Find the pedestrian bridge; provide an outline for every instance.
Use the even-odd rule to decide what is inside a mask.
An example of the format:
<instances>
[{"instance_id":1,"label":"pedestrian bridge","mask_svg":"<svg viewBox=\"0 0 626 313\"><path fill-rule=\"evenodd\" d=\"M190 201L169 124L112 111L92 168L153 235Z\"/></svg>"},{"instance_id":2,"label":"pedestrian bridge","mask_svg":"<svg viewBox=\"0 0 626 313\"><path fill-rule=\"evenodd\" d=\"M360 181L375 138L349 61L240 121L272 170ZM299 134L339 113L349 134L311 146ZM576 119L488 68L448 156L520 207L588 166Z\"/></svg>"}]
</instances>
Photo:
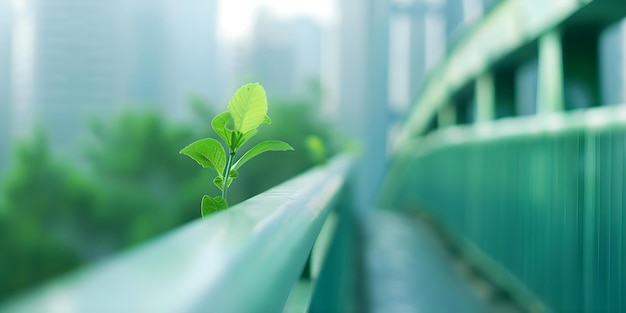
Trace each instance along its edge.
<instances>
[{"instance_id":1,"label":"pedestrian bridge","mask_svg":"<svg viewBox=\"0 0 626 313\"><path fill-rule=\"evenodd\" d=\"M503 0L454 44L444 60L429 75L399 135L377 202L366 208L357 208L353 187L359 176L355 165L360 156L339 155L322 165L229 209L180 227L146 244L79 271L9 301L0 308L2 313L33 312L390 312L626 312L626 196L626 105L603 103L598 46L602 32L626 16L625 0ZM516 74L533 63L537 84L529 96L533 108L519 109L521 94L527 92L516 83Z\"/></svg>"}]
</instances>

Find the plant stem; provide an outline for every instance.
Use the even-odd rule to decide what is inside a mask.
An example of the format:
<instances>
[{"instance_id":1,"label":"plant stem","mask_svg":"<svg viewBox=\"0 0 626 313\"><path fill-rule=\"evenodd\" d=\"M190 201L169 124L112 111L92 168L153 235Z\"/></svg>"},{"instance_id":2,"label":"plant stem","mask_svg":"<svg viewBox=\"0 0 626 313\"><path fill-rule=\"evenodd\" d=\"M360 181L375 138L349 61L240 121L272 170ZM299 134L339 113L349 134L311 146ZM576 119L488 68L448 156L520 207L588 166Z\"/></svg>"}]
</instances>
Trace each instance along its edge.
<instances>
[{"instance_id":1,"label":"plant stem","mask_svg":"<svg viewBox=\"0 0 626 313\"><path fill-rule=\"evenodd\" d=\"M232 164L232 160L234 159L235 152L231 150L228 157L227 164L224 170L223 177L224 177L223 181L222 196L226 201L227 197L228 182L230 178L230 172Z\"/></svg>"}]
</instances>

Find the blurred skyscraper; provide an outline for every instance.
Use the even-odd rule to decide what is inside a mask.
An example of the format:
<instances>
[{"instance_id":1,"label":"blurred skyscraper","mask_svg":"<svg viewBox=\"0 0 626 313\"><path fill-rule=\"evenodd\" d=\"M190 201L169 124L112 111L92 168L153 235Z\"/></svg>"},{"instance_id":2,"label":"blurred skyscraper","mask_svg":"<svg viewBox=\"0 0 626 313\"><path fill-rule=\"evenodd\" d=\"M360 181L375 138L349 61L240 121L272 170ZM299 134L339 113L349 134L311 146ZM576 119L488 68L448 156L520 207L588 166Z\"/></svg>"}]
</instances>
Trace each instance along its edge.
<instances>
[{"instance_id":1,"label":"blurred skyscraper","mask_svg":"<svg viewBox=\"0 0 626 313\"><path fill-rule=\"evenodd\" d=\"M290 41L293 47L295 63L295 73L298 83L296 87L296 92L300 94L304 94L311 91L310 88L317 88L320 80L322 45L322 31L318 23L308 18L301 17L291 21L288 27L291 33L291 37Z\"/></svg>"},{"instance_id":2,"label":"blurred skyscraper","mask_svg":"<svg viewBox=\"0 0 626 313\"><path fill-rule=\"evenodd\" d=\"M217 19L217 0L170 0L168 4L169 15L168 19L170 27L168 31L168 46L171 50L171 63L168 62L172 70L168 75L167 88L172 88L172 93L168 96L167 111L179 116L188 111L184 110L190 96L198 96L213 105L220 106L224 104L217 103L223 85L221 77L223 74L218 67L218 44L216 35Z\"/></svg>"},{"instance_id":3,"label":"blurred skyscraper","mask_svg":"<svg viewBox=\"0 0 626 313\"><path fill-rule=\"evenodd\" d=\"M211 101L216 87L215 50L216 0L157 0L117 0L107 1L85 0L24 0L14 2L13 10L16 17L13 24L10 133L15 136L30 134L34 125L41 122L54 146L62 150L71 147L85 138L86 117L109 115L124 105L152 105L170 116L180 116L189 96L194 94Z\"/></svg>"},{"instance_id":4,"label":"blurred skyscraper","mask_svg":"<svg viewBox=\"0 0 626 313\"><path fill-rule=\"evenodd\" d=\"M9 118L10 82L11 70L10 66L12 17L11 3L7 0L0 0L0 171L1 171L8 157L9 151Z\"/></svg>"},{"instance_id":5,"label":"blurred skyscraper","mask_svg":"<svg viewBox=\"0 0 626 313\"><path fill-rule=\"evenodd\" d=\"M601 83L602 104L609 105L622 104L626 102L626 18L620 22L610 27L604 32L600 38L600 51Z\"/></svg>"},{"instance_id":6,"label":"blurred skyscraper","mask_svg":"<svg viewBox=\"0 0 626 313\"><path fill-rule=\"evenodd\" d=\"M322 44L322 32L318 23L306 18L297 18L289 20L279 20L267 10L261 10L257 16L247 59L249 74L249 78L260 82L267 88L269 97L284 99L303 98L312 86L319 85L320 75Z\"/></svg>"},{"instance_id":7,"label":"blurred skyscraper","mask_svg":"<svg viewBox=\"0 0 626 313\"><path fill-rule=\"evenodd\" d=\"M120 81L122 77L120 60L123 54L118 50L123 44L117 22L119 17L119 5L114 1L101 2L97 1L65 0L52 1L26 0L15 2L15 13L14 36L12 54L12 83L11 122L12 134L17 136L29 134L36 123L41 122L53 143L61 148L65 148L84 132L81 128L84 118L88 113L101 114L111 112L121 91Z\"/></svg>"}]
</instances>

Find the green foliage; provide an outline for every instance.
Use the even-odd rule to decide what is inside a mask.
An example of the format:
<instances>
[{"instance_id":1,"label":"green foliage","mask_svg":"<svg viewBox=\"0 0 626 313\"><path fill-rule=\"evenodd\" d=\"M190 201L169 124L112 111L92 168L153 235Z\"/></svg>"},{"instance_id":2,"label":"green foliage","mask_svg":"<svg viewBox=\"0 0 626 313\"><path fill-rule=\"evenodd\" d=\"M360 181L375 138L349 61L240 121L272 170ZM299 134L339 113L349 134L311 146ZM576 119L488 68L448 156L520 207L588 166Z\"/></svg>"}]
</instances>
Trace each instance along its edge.
<instances>
[{"instance_id":1,"label":"green foliage","mask_svg":"<svg viewBox=\"0 0 626 313\"><path fill-rule=\"evenodd\" d=\"M60 272L65 271L79 264L83 251L77 248L91 237L86 233L93 217L87 212L82 211L83 207L93 205L94 190L91 184L65 163L58 160L51 155L45 136L40 131L33 139L17 145L14 154L15 162L8 173L3 188L6 208L0 218L0 297L51 277ZM12 285L6 285L4 281L11 281ZM72 228L72 232L68 232L65 227Z\"/></svg>"},{"instance_id":2,"label":"green foliage","mask_svg":"<svg viewBox=\"0 0 626 313\"><path fill-rule=\"evenodd\" d=\"M288 151L294 149L290 145L284 142L276 140L268 140L257 144L252 148L246 152L244 154L232 167L232 170L236 171L244 164L251 159L260 154L264 152L271 151Z\"/></svg>"},{"instance_id":3,"label":"green foliage","mask_svg":"<svg viewBox=\"0 0 626 313\"><path fill-rule=\"evenodd\" d=\"M63 157L47 143L46 137L41 132L34 138L20 141L12 153L12 163L7 165L0 184L0 301L21 290L26 289L82 265L135 245L196 218L199 194L219 194L219 188L207 183L217 171L199 171L196 165L176 153L180 148L211 131L212 125L206 122L206 118L217 114L210 107L194 98L191 119L176 123L157 112L136 109L112 116L91 121L89 128L79 130L90 134L92 139L76 149L64 149ZM329 156L337 149L330 144L336 136L329 132L330 127L317 118L317 107L311 102L282 102L271 99L272 127L260 127L247 138L241 136L240 141L251 147L264 141L277 139L291 143L295 150L288 154L262 154L252 162L245 163L244 171L230 170L229 185L236 178L237 182L228 189L228 201L231 205L246 199L302 172L315 164L309 156L306 141L308 135L318 136L326 145ZM224 127L234 131L233 121L228 117L224 122ZM264 123L271 123L266 114ZM237 156L243 156L243 146ZM220 135L215 135L214 139L224 138Z\"/></svg>"},{"instance_id":4,"label":"green foliage","mask_svg":"<svg viewBox=\"0 0 626 313\"><path fill-rule=\"evenodd\" d=\"M76 157L80 154L82 162L74 162L69 158L59 158L50 147L45 135L40 131L33 139L20 142L14 150L12 163L2 184L3 212L0 219L0 300L16 292L51 278L85 263L99 259L114 252L134 245L194 218L190 210L198 205L196 195L206 189L207 174L199 173L194 165L180 158L172 150L188 142L200 132L188 126L177 126L167 122L158 113L126 112L110 120L98 120L91 123L93 139L83 152L71 156Z\"/></svg>"},{"instance_id":5,"label":"green foliage","mask_svg":"<svg viewBox=\"0 0 626 313\"><path fill-rule=\"evenodd\" d=\"M311 157L306 142L307 136L317 136L326 144L327 155L332 155L337 149L335 140L337 136L327 124L318 115L318 106L311 102L299 101L272 101L271 113L273 126L265 128L248 143L253 145L263 141L277 139L290 143L295 150L289 153L279 153L273 154L269 157L261 155L259 160L246 163L245 170L240 172L240 181L229 190L231 198L239 198L245 194L258 194L279 183L293 177L294 173L299 173L317 164ZM263 159L271 159L272 164L278 164L281 166L267 166L267 163L262 162ZM264 179L253 179L260 176Z\"/></svg>"},{"instance_id":6,"label":"green foliage","mask_svg":"<svg viewBox=\"0 0 626 313\"><path fill-rule=\"evenodd\" d=\"M265 90L259 83L250 83L242 86L235 92L228 105L228 111L221 113L214 117L211 123L213 129L224 142L229 152L227 156L222 145L216 139L208 138L196 141L181 150L180 153L188 156L204 167L214 169L217 175L212 181L222 192L221 197L202 196L201 211L202 216L227 208L227 192L233 180L239 176L237 170L245 163L261 153L269 151L283 151L294 150L289 144L276 140L270 140L259 143L243 154L241 158L233 163L236 154L240 147L258 133L258 128L262 123L271 124L271 120L267 114L268 108Z\"/></svg>"},{"instance_id":7,"label":"green foliage","mask_svg":"<svg viewBox=\"0 0 626 313\"><path fill-rule=\"evenodd\" d=\"M196 161L197 163L206 168L210 168L216 171L221 179L226 165L226 155L223 147L217 140L210 138L206 138L194 142L180 151L180 153L187 155Z\"/></svg>"},{"instance_id":8,"label":"green foliage","mask_svg":"<svg viewBox=\"0 0 626 313\"><path fill-rule=\"evenodd\" d=\"M231 99L228 105L228 111L230 114L233 121L235 131L245 134L249 131L256 129L264 121L268 109L266 95L265 91L261 85L257 83L250 83L244 85L237 90Z\"/></svg>"},{"instance_id":9,"label":"green foliage","mask_svg":"<svg viewBox=\"0 0 626 313\"><path fill-rule=\"evenodd\" d=\"M204 195L202 199L201 206L201 212L202 216L205 216L211 213L224 209L226 209L228 206L225 199L220 196L213 197L207 196L209 195Z\"/></svg>"},{"instance_id":10,"label":"green foliage","mask_svg":"<svg viewBox=\"0 0 626 313\"><path fill-rule=\"evenodd\" d=\"M311 135L306 138L306 145L309 151L311 157L316 164L322 164L326 162L326 148L323 140L318 136Z\"/></svg>"}]
</instances>

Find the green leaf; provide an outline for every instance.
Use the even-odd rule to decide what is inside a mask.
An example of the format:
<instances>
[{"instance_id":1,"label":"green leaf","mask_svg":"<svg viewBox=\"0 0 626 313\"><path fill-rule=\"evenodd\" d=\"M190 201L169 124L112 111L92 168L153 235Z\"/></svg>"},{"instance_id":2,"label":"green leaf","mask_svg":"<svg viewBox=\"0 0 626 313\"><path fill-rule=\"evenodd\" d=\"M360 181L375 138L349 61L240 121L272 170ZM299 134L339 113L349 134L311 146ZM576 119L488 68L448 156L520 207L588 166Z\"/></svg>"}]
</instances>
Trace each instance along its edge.
<instances>
[{"instance_id":1,"label":"green leaf","mask_svg":"<svg viewBox=\"0 0 626 313\"><path fill-rule=\"evenodd\" d=\"M192 143L180 151L181 154L184 154L190 157L203 167L207 167L215 170L219 176L222 176L226 163L226 155L223 147L217 140L210 138L205 138Z\"/></svg>"},{"instance_id":2,"label":"green leaf","mask_svg":"<svg viewBox=\"0 0 626 313\"><path fill-rule=\"evenodd\" d=\"M231 187L230 186L234 180L234 179L238 178L238 172L233 169L232 168L229 174L229 177L227 181L227 187Z\"/></svg>"},{"instance_id":3,"label":"green leaf","mask_svg":"<svg viewBox=\"0 0 626 313\"><path fill-rule=\"evenodd\" d=\"M242 135L239 139L236 145L233 150L237 150L240 147L251 138L258 133L258 129L253 129Z\"/></svg>"},{"instance_id":4,"label":"green leaf","mask_svg":"<svg viewBox=\"0 0 626 313\"><path fill-rule=\"evenodd\" d=\"M211 213L221 210L225 209L229 206L228 205L225 199L219 196L213 198L206 195L204 195L202 199L201 206L201 214L203 217L206 216Z\"/></svg>"},{"instance_id":5,"label":"green leaf","mask_svg":"<svg viewBox=\"0 0 626 313\"><path fill-rule=\"evenodd\" d=\"M265 121L265 117L267 112L267 102L265 90L263 88L259 83L250 83L244 85L237 90L231 99L228 105L228 112L230 112L234 125L234 130L244 134L256 128Z\"/></svg>"},{"instance_id":6,"label":"green leaf","mask_svg":"<svg viewBox=\"0 0 626 313\"><path fill-rule=\"evenodd\" d=\"M269 116L266 115L264 118L264 119L263 123L269 124L273 123L272 122Z\"/></svg>"},{"instance_id":7,"label":"green leaf","mask_svg":"<svg viewBox=\"0 0 626 313\"><path fill-rule=\"evenodd\" d=\"M230 147L232 146L232 142L231 142L233 130L229 129L226 125L231 118L230 112L226 111L221 113L215 117L212 121L212 127L217 134L223 139L226 144Z\"/></svg>"},{"instance_id":8,"label":"green leaf","mask_svg":"<svg viewBox=\"0 0 626 313\"><path fill-rule=\"evenodd\" d=\"M213 182L216 187L221 190L223 190L223 182L224 178L222 176L218 176L214 178Z\"/></svg>"},{"instance_id":9,"label":"green leaf","mask_svg":"<svg viewBox=\"0 0 626 313\"><path fill-rule=\"evenodd\" d=\"M254 157L264 152L269 151L282 151L293 150L293 147L286 143L281 141L275 140L270 140L259 143L245 153L232 167L232 169L237 170L245 163Z\"/></svg>"}]
</instances>

